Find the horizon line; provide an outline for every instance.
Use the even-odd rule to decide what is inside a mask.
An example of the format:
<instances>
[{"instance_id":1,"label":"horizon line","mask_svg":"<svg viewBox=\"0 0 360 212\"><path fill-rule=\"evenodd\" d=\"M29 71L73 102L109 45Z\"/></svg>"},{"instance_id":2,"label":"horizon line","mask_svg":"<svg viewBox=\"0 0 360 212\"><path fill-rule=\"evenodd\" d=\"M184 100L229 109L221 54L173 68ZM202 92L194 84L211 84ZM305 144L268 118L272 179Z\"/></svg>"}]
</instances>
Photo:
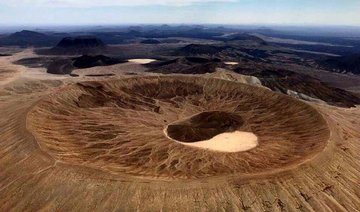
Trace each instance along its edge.
<instances>
[{"instance_id":1,"label":"horizon line","mask_svg":"<svg viewBox=\"0 0 360 212\"><path fill-rule=\"evenodd\" d=\"M29 23L23 23L25 24L18 23L13 24L5 23L0 23L0 27L75 27L80 26L93 27L114 26L112 27L119 26L149 26L154 25L158 26L165 25L173 26L200 25L207 26L205 25L212 26L245 26L268 27L351 27L360 28L360 25L346 24L319 24L313 23L309 24L309 23L304 24L294 23L295 24L287 23L257 23L203 23L199 22L187 23L165 23L160 22L148 23L137 23L132 23L77 23L73 24L65 23L60 24L58 23L51 24Z\"/></svg>"}]
</instances>

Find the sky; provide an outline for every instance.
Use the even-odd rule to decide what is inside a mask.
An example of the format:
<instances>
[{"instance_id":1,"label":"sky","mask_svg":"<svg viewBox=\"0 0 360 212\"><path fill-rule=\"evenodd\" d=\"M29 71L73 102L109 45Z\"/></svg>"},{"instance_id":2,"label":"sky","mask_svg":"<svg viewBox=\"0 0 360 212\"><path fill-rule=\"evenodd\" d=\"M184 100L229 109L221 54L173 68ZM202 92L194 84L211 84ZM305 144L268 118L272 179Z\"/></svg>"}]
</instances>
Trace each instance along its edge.
<instances>
[{"instance_id":1,"label":"sky","mask_svg":"<svg viewBox=\"0 0 360 212\"><path fill-rule=\"evenodd\" d=\"M250 25L254 24L273 25L333 25L360 26L360 0L0 0L0 25L4 26L19 25L105 25L128 24L244 24Z\"/></svg>"}]
</instances>

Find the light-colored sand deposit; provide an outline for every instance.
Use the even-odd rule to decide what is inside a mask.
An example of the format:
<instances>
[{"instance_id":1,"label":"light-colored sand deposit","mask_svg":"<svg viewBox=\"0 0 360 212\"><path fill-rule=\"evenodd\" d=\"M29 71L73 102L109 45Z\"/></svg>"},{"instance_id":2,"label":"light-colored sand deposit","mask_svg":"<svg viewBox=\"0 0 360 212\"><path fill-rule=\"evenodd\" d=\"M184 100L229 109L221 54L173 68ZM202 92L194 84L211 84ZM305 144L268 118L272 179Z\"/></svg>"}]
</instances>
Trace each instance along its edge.
<instances>
[{"instance_id":1,"label":"light-colored sand deposit","mask_svg":"<svg viewBox=\"0 0 360 212\"><path fill-rule=\"evenodd\" d=\"M238 65L240 63L236 62L232 62L228 61L230 62L223 62L227 65Z\"/></svg>"},{"instance_id":2,"label":"light-colored sand deposit","mask_svg":"<svg viewBox=\"0 0 360 212\"><path fill-rule=\"evenodd\" d=\"M252 133L248 132L237 131L233 132L219 134L212 138L208 140L201 141L190 143L183 142L174 140L167 135L167 128L163 131L169 139L187 146L215 151L224 152L236 152L247 151L254 148L258 145L258 140L256 135Z\"/></svg>"},{"instance_id":3,"label":"light-colored sand deposit","mask_svg":"<svg viewBox=\"0 0 360 212\"><path fill-rule=\"evenodd\" d=\"M132 63L142 64L146 64L156 61L155 59L129 59L131 60L127 60Z\"/></svg>"}]
</instances>

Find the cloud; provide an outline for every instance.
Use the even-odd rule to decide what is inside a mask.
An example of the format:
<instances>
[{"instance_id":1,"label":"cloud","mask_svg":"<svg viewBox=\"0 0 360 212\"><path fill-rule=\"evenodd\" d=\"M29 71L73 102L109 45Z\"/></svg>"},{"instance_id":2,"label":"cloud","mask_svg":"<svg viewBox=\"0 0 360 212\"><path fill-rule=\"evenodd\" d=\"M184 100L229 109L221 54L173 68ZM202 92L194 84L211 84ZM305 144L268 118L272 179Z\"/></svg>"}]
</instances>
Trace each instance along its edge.
<instances>
[{"instance_id":1,"label":"cloud","mask_svg":"<svg viewBox=\"0 0 360 212\"><path fill-rule=\"evenodd\" d=\"M0 0L0 4L12 6L16 7L19 6L26 6L49 7L87 7L89 8L94 7L117 6L149 6L153 5L174 6L186 6L196 4L201 4L219 2L235 2L238 0L9 0L2 2L4 0Z\"/></svg>"}]
</instances>

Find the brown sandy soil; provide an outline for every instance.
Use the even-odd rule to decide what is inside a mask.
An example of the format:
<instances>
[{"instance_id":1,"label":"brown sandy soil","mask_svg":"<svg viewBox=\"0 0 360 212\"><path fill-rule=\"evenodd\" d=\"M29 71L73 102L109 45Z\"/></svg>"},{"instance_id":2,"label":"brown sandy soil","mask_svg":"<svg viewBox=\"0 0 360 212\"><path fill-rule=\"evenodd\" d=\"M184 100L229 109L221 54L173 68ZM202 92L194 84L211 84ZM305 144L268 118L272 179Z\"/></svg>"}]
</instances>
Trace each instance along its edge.
<instances>
[{"instance_id":1,"label":"brown sandy soil","mask_svg":"<svg viewBox=\"0 0 360 212\"><path fill-rule=\"evenodd\" d=\"M141 211L344 211L358 211L360 203L360 155L360 108L345 109L312 103L304 103L287 96L277 94L265 89L212 78L176 77L115 79L99 82L80 82L83 78L33 78L16 75L15 79L0 87L0 211L112 211L116 210ZM200 112L212 110L238 112L245 121L244 128L250 128L259 138L259 146L247 152L231 153L218 153L185 146L167 139L162 130L168 124Z\"/></svg>"},{"instance_id":2,"label":"brown sandy soil","mask_svg":"<svg viewBox=\"0 0 360 212\"><path fill-rule=\"evenodd\" d=\"M3 85L4 85L12 81L19 72L21 72L22 67L11 64L11 58L13 57L0 57L0 86Z\"/></svg>"},{"instance_id":3,"label":"brown sandy soil","mask_svg":"<svg viewBox=\"0 0 360 212\"><path fill-rule=\"evenodd\" d=\"M203 75L206 77L222 79L230 81L233 81L242 83L247 84L258 87L271 90L270 89L262 85L261 81L256 77L252 76L237 74L233 72L229 71L225 69L217 68L217 71L213 73Z\"/></svg>"},{"instance_id":4,"label":"brown sandy soil","mask_svg":"<svg viewBox=\"0 0 360 212\"><path fill-rule=\"evenodd\" d=\"M0 96L3 94L11 95L16 92L25 93L37 90L41 91L45 91L47 90L44 88L53 87L52 85L49 86L48 80L64 80L68 77L57 75L50 75L46 73L46 69L38 68L27 68L21 65L15 65L14 62L23 58L30 58L36 56L33 51L33 49L26 49L26 50L18 52L13 55L9 57L0 57L0 88L4 86L4 89L0 89ZM57 81L61 83L56 83L57 85L62 83L59 81ZM10 86L6 85L10 84Z\"/></svg>"}]
</instances>

